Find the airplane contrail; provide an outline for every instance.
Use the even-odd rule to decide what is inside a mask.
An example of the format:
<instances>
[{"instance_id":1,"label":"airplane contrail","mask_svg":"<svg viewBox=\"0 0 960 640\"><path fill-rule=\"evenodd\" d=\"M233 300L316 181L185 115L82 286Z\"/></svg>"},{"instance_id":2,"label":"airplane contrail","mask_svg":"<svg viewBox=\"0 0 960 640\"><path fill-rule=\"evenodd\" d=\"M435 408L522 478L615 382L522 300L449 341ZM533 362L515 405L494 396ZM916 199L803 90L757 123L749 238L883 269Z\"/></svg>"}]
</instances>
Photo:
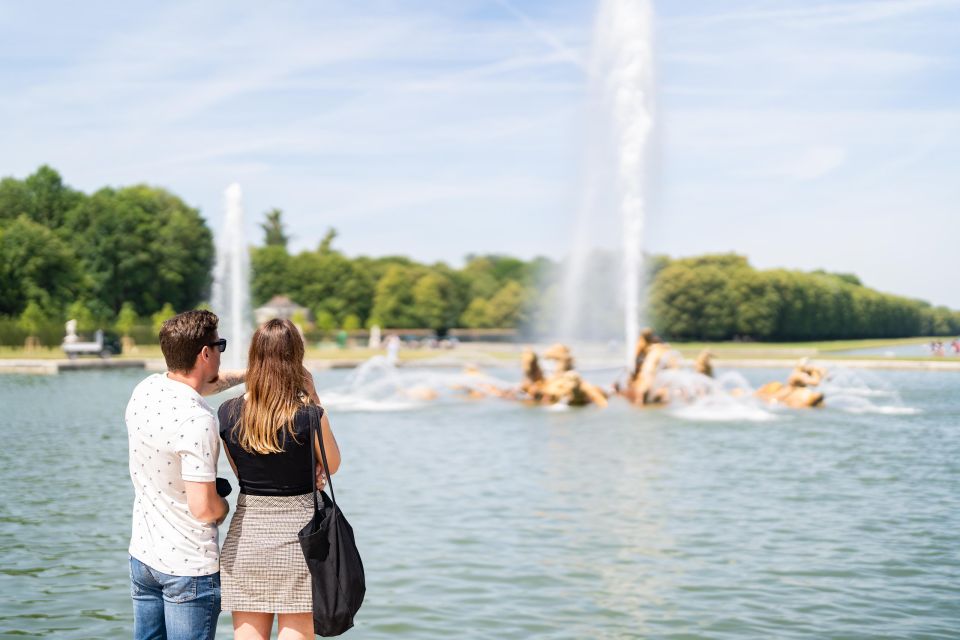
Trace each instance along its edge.
<instances>
[{"instance_id":1,"label":"airplane contrail","mask_svg":"<svg viewBox=\"0 0 960 640\"><path fill-rule=\"evenodd\" d=\"M524 13L519 10L511 3L507 0L493 0L516 18L533 33L532 34L551 48L562 55L562 57L580 69L586 71L587 69L586 65L577 51L568 46L560 39L553 34L541 28Z\"/></svg>"}]
</instances>

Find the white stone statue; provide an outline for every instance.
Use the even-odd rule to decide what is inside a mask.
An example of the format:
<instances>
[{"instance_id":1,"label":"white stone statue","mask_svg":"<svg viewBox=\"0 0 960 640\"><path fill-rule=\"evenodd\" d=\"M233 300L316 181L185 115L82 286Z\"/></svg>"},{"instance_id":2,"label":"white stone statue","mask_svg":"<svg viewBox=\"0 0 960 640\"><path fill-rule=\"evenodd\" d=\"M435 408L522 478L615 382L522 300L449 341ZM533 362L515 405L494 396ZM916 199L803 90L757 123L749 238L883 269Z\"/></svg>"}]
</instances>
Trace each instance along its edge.
<instances>
[{"instance_id":1,"label":"white stone statue","mask_svg":"<svg viewBox=\"0 0 960 640\"><path fill-rule=\"evenodd\" d=\"M67 344L76 343L79 339L76 333L78 323L76 319L70 319L65 323L66 335L64 338L63 342Z\"/></svg>"},{"instance_id":2,"label":"white stone statue","mask_svg":"<svg viewBox=\"0 0 960 640\"><path fill-rule=\"evenodd\" d=\"M377 324L371 327L368 345L368 348L373 349L379 349L381 345L381 329Z\"/></svg>"}]
</instances>

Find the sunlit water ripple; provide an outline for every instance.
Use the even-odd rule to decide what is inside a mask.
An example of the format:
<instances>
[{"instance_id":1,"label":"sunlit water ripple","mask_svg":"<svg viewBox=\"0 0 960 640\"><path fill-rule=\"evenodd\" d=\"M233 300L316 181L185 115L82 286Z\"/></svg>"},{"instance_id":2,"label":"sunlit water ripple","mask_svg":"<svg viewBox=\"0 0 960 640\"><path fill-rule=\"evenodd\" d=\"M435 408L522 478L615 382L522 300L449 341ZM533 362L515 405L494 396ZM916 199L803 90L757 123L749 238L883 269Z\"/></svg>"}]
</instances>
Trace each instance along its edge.
<instances>
[{"instance_id":1,"label":"sunlit water ripple","mask_svg":"<svg viewBox=\"0 0 960 640\"><path fill-rule=\"evenodd\" d=\"M497 401L444 401L400 412L330 411L345 463L335 479L339 501L355 528L367 571L368 595L351 638L960 638L960 425L960 375L953 373L872 373L871 390L893 389L908 412L882 413L833 408L804 412L773 412L773 419L756 421L732 412L727 421L660 410L636 411L616 401L605 411L591 409L554 412ZM0 450L0 637L129 638L131 622L126 550L132 496L122 415L127 396L142 374L107 372L40 377L0 376L3 446ZM752 384L785 377L784 371L746 371ZM344 373L318 374L320 390L342 384ZM230 615L223 614L218 637L231 638ZM862 390L849 397L883 399ZM233 478L223 460L220 474Z\"/></svg>"}]
</instances>

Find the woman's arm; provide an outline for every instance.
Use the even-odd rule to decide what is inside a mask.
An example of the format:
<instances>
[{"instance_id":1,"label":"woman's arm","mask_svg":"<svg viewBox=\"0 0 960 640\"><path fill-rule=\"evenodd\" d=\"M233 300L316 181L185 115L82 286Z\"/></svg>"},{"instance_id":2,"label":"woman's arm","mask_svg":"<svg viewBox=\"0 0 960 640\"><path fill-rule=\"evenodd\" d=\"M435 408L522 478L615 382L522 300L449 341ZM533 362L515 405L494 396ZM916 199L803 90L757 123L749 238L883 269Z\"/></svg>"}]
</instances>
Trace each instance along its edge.
<instances>
[{"instance_id":1,"label":"woman's arm","mask_svg":"<svg viewBox=\"0 0 960 640\"><path fill-rule=\"evenodd\" d=\"M239 483L239 476L236 465L232 458L225 443L223 449L223 450L230 465Z\"/></svg>"},{"instance_id":2,"label":"woman's arm","mask_svg":"<svg viewBox=\"0 0 960 640\"><path fill-rule=\"evenodd\" d=\"M327 455L327 462L329 466L329 471L331 475L336 473L340 465L341 457L337 442L332 431L327 414L325 410L321 420L321 431L323 439L323 445ZM314 445L318 468L322 466L322 457L318 438L314 438Z\"/></svg>"},{"instance_id":3,"label":"woman's arm","mask_svg":"<svg viewBox=\"0 0 960 640\"><path fill-rule=\"evenodd\" d=\"M327 462L330 467L330 474L334 475L340 466L341 458L339 448L332 431L325 409L321 419L321 430L324 448L327 454ZM304 366L305 394L318 406L322 406L311 373ZM314 438L315 455L317 460L317 476L318 486L322 486L326 481L322 468L322 456L318 439Z\"/></svg>"}]
</instances>

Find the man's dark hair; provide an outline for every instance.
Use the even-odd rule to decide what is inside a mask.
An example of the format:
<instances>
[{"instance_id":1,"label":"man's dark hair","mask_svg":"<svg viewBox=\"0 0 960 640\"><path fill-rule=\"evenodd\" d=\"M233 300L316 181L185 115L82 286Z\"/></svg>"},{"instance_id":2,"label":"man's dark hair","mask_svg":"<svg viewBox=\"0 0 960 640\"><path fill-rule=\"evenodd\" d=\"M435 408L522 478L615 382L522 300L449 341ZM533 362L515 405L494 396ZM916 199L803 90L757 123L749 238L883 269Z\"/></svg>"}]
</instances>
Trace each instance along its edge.
<instances>
[{"instance_id":1,"label":"man's dark hair","mask_svg":"<svg viewBox=\"0 0 960 640\"><path fill-rule=\"evenodd\" d=\"M217 335L218 317L210 311L202 310L194 310L181 313L165 321L162 326L159 335L160 347L165 359L168 370L178 372L188 372L194 368L197 356L203 348L213 342Z\"/></svg>"}]
</instances>

